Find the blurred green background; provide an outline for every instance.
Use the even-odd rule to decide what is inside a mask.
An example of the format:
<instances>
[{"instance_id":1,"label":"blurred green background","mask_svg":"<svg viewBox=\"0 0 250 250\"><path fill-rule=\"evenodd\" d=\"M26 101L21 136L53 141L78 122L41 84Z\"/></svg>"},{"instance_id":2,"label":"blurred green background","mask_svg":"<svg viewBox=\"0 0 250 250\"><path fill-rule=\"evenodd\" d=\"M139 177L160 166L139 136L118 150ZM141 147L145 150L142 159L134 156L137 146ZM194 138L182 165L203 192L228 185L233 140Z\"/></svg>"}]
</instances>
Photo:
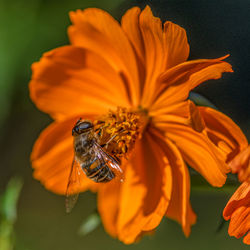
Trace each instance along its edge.
<instances>
[{"instance_id":1,"label":"blurred green background","mask_svg":"<svg viewBox=\"0 0 250 250\"><path fill-rule=\"evenodd\" d=\"M10 229L14 225L14 234L10 234L11 243L15 242L15 250L45 250L120 249L169 249L173 250L186 249L212 249L216 250L227 249L231 250L248 249L240 240L230 238L227 233L228 223L217 233L221 220L221 216L224 206L236 187L229 185L222 189L211 188L196 175L191 177L193 185L191 193L192 206L198 215L197 225L193 226L191 236L186 239L177 223L165 218L153 236L146 236L138 243L128 246L124 245L106 234L101 225L94 231L85 236L78 235L79 229L83 221L96 210L96 196L89 192L80 195L79 201L71 214L65 214L64 197L55 195L44 189L42 185L32 178L32 170L30 166L29 157L34 142L39 134L51 121L49 117L35 108L34 104L29 100L28 85L31 74L30 65L41 57L42 53L62 45L68 44L66 31L69 24L68 11L78 9L83 9L87 7L98 7L106 10L118 19L131 6L138 5L142 7L146 4L150 5L155 15L164 20L170 20L180 25L186 29L191 47L190 59L220 57L230 52L231 56L228 60L233 66L235 74L225 74L223 78L198 87L197 92L205 96L210 100L222 111L230 116L242 129L250 139L249 127L250 123L249 101L250 67L249 56L250 28L250 1L216 0L209 1L205 0L126 1L122 0L73 0L69 1L63 0L0 0L0 148L1 170L0 181L1 207L4 203L4 193L8 183L8 189L12 196L9 207L15 216L15 201L23 183L19 201L17 205L17 217L8 217L2 207L0 217L2 223L7 217ZM14 176L21 177L9 183L7 182ZM0 222L0 240L2 231ZM0 250L5 250L1 244Z\"/></svg>"}]
</instances>

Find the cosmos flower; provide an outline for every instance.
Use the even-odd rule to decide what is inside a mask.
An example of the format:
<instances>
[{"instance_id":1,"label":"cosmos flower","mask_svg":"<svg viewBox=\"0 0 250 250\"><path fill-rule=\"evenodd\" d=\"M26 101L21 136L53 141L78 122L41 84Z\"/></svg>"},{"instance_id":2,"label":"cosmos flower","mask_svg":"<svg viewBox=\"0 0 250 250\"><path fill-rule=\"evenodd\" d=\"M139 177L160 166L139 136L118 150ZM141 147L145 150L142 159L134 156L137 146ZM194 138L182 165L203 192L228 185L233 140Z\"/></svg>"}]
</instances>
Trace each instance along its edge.
<instances>
[{"instance_id":1,"label":"cosmos flower","mask_svg":"<svg viewBox=\"0 0 250 250\"><path fill-rule=\"evenodd\" d=\"M225 208L224 207L223 215L225 220L229 220L230 218L230 222L228 232L230 236L235 236L233 237L239 238L244 236L243 242L246 244L250 245L250 183L246 181L241 184L241 185L235 192L228 202Z\"/></svg>"},{"instance_id":2,"label":"cosmos flower","mask_svg":"<svg viewBox=\"0 0 250 250\"><path fill-rule=\"evenodd\" d=\"M249 186L250 178L250 146L245 136L236 124L228 117L218 111L215 110L208 107L197 107L191 104L190 109L191 123L193 128L197 131L206 134L215 147L221 152L221 156L231 169L232 173L238 173L238 180L244 183L236 190L224 209L223 215L225 220L230 220L230 223L228 231L229 235L238 238L242 237L247 233L243 242L247 244L250 244L250 185Z\"/></svg>"},{"instance_id":3,"label":"cosmos flower","mask_svg":"<svg viewBox=\"0 0 250 250\"><path fill-rule=\"evenodd\" d=\"M240 152L228 163L231 168L233 173L238 173L238 177L239 181L243 182L239 188L235 192L230 199L224 209L223 214L225 220L230 220L228 231L229 235L238 238L245 236L243 240L244 243L250 245L250 161L249 163L250 155L250 145L248 145Z\"/></svg>"},{"instance_id":4,"label":"cosmos flower","mask_svg":"<svg viewBox=\"0 0 250 250\"><path fill-rule=\"evenodd\" d=\"M229 235L239 238L247 234L242 242L250 244L250 186L249 181L250 183L250 147L246 138L239 128L231 119L220 112L207 107L193 107L190 111L196 123L192 126L197 130L198 129L207 135L208 137L217 149L222 152L221 156L223 156L225 161L231 169L233 173L238 173L238 179L243 183L236 191L228 202L224 210L223 214L225 221L230 219L230 223L228 231Z\"/></svg>"},{"instance_id":5,"label":"cosmos flower","mask_svg":"<svg viewBox=\"0 0 250 250\"><path fill-rule=\"evenodd\" d=\"M70 45L57 48L44 54L40 61L32 65L32 79L29 86L31 98L38 108L51 116L55 121L41 133L34 146L31 158L35 178L41 182L47 189L58 194L65 194L73 156L73 151L71 130L79 117L93 121L97 126L100 122L105 124L104 138L110 137L122 128L126 133L118 135L108 153L116 154L122 158L121 168L124 172L124 182L114 181L104 184L95 184L82 173L78 192L90 189L98 193L98 209L107 232L127 244L132 243L145 233L154 230L165 215L179 222L186 236L190 235L190 226L196 222L196 216L192 209L189 199L190 195L190 178L186 162L197 171L213 186L220 187L225 183L226 173L230 170L225 160L225 153L204 131L211 129L213 135L213 125L218 122L225 125L216 128L225 141L236 148L241 147L241 141L232 135L240 130L231 120L219 112L209 111L203 122L195 105L187 99L190 91L206 80L220 78L223 72L232 72L231 66L223 60L227 57L186 61L189 55L189 46L184 28L170 22L165 22L163 26L159 18L154 17L148 6L142 11L135 6L124 14L120 24L107 13L99 9L78 10L70 13L72 24L68 30ZM227 131L229 126L231 130L228 135Z\"/></svg>"}]
</instances>

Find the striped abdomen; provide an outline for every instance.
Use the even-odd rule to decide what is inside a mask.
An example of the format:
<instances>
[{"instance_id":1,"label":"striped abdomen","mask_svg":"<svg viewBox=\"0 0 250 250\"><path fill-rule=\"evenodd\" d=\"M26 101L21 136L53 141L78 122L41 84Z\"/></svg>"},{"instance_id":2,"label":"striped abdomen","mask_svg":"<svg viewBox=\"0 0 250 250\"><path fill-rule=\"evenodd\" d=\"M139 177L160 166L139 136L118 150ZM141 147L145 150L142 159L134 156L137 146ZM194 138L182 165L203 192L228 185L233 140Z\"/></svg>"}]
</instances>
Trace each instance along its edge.
<instances>
[{"instance_id":1,"label":"striped abdomen","mask_svg":"<svg viewBox=\"0 0 250 250\"><path fill-rule=\"evenodd\" d=\"M115 175L112 170L108 167L105 161L105 159L101 158L97 148L94 145L96 141L95 137L91 137L91 134L87 133L83 133L75 138L74 143L75 156L77 161L80 165L87 177L96 182L107 182L112 180L115 176Z\"/></svg>"},{"instance_id":2,"label":"striped abdomen","mask_svg":"<svg viewBox=\"0 0 250 250\"><path fill-rule=\"evenodd\" d=\"M83 162L81 165L82 170L84 171L87 177L94 181L99 183L102 182L108 182L112 180L115 176L115 175L109 167L108 167L104 161L102 162L96 157L95 156L93 160Z\"/></svg>"}]
</instances>

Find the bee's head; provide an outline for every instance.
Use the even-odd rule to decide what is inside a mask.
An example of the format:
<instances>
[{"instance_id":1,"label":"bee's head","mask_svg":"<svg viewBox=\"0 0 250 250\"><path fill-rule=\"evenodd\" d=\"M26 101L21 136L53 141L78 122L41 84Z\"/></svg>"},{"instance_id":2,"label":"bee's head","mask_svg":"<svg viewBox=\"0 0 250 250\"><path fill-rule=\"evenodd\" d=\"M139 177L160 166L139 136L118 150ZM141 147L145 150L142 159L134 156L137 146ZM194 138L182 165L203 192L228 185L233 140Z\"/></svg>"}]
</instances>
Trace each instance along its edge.
<instances>
[{"instance_id":1,"label":"bee's head","mask_svg":"<svg viewBox=\"0 0 250 250\"><path fill-rule=\"evenodd\" d=\"M72 130L72 135L75 136L79 135L87 131L88 131L93 128L93 123L90 121L84 120L83 122L80 118L75 125Z\"/></svg>"}]
</instances>

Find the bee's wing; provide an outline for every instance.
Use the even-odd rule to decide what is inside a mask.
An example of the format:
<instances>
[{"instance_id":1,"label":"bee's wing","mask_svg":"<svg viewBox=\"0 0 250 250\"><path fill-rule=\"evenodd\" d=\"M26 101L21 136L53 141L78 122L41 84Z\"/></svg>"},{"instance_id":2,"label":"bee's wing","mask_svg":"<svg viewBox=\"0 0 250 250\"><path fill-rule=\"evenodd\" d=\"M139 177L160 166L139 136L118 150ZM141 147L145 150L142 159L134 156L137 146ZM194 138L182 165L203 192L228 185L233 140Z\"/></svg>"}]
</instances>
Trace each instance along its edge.
<instances>
[{"instance_id":1,"label":"bee's wing","mask_svg":"<svg viewBox=\"0 0 250 250\"><path fill-rule=\"evenodd\" d=\"M66 198L65 202L66 210L67 213L71 212L77 201L79 193L80 179L80 171L82 171L79 165L74 158L72 162L71 170L70 173L67 186L66 194Z\"/></svg>"},{"instance_id":2,"label":"bee's wing","mask_svg":"<svg viewBox=\"0 0 250 250\"><path fill-rule=\"evenodd\" d=\"M116 178L117 176L122 183L124 179L123 171L120 167L119 163L112 156L105 152L99 144L95 143L95 147L96 155L100 162L104 162L115 174Z\"/></svg>"}]
</instances>

